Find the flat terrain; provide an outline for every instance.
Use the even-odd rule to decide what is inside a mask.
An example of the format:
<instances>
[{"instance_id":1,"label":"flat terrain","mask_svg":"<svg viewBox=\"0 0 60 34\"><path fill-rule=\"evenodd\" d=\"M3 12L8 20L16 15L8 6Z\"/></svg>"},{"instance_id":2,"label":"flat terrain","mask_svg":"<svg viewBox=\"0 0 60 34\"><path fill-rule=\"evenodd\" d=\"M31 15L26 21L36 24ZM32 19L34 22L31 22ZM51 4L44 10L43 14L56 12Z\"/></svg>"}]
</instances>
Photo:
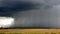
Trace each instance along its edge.
<instances>
[{"instance_id":1,"label":"flat terrain","mask_svg":"<svg viewBox=\"0 0 60 34\"><path fill-rule=\"evenodd\" d=\"M53 32L60 31L60 29L0 29L0 32L51 32L49 31Z\"/></svg>"},{"instance_id":2,"label":"flat terrain","mask_svg":"<svg viewBox=\"0 0 60 34\"><path fill-rule=\"evenodd\" d=\"M57 34L60 34L60 29L0 29L0 34L55 34L53 33Z\"/></svg>"}]
</instances>

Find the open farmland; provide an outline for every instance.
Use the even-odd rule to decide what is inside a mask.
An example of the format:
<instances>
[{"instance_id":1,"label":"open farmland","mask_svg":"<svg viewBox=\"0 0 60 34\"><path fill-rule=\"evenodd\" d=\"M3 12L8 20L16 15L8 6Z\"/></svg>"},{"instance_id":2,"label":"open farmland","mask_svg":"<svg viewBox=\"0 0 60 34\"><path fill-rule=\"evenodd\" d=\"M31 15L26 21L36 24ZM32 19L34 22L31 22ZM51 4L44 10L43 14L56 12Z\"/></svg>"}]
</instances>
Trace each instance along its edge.
<instances>
[{"instance_id":1,"label":"open farmland","mask_svg":"<svg viewBox=\"0 0 60 34\"><path fill-rule=\"evenodd\" d=\"M2 29L1 28L0 33L11 34L46 34L55 33L59 33L60 31L60 29Z\"/></svg>"}]
</instances>

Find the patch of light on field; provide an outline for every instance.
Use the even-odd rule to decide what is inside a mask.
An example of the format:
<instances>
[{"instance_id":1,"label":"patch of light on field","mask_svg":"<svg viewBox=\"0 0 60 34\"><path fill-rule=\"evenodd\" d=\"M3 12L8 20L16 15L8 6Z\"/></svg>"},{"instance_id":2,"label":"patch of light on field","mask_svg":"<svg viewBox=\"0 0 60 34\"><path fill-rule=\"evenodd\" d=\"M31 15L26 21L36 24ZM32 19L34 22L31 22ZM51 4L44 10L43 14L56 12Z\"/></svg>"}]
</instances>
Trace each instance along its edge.
<instances>
[{"instance_id":1,"label":"patch of light on field","mask_svg":"<svg viewBox=\"0 0 60 34\"><path fill-rule=\"evenodd\" d=\"M8 17L0 17L0 28L3 27L4 28L9 27L14 24L14 18Z\"/></svg>"}]
</instances>

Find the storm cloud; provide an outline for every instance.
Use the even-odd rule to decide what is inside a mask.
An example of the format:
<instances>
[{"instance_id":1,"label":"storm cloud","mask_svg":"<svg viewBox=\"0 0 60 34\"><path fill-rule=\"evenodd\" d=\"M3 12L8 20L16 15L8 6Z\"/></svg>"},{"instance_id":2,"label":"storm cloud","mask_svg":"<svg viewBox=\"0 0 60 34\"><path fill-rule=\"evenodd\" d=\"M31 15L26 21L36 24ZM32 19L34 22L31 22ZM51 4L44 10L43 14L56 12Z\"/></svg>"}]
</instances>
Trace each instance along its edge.
<instances>
[{"instance_id":1,"label":"storm cloud","mask_svg":"<svg viewBox=\"0 0 60 34\"><path fill-rule=\"evenodd\" d=\"M60 28L60 0L25 0L27 1L23 0L8 0L4 1L5 0L1 1L0 14L2 16L6 16L7 18L7 16L15 18L15 24L12 26L10 27L42 27L55 28Z\"/></svg>"}]
</instances>

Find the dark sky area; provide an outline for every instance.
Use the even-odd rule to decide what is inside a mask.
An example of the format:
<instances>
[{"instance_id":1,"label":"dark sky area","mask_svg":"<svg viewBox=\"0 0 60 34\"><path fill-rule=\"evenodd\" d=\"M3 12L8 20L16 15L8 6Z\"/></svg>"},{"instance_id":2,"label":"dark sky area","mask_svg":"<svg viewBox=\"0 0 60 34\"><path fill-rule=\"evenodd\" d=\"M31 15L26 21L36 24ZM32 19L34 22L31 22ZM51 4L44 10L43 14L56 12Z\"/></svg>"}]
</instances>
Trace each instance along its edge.
<instances>
[{"instance_id":1,"label":"dark sky area","mask_svg":"<svg viewBox=\"0 0 60 34\"><path fill-rule=\"evenodd\" d=\"M4 6L0 6L0 15L3 16L11 16L17 12L20 11L20 12L23 11L28 10L35 9L35 5L36 6L34 3L30 2L18 1L19 0L14 1L16 0L8 0L4 1L5 0L1 1L1 5L2 5Z\"/></svg>"},{"instance_id":2,"label":"dark sky area","mask_svg":"<svg viewBox=\"0 0 60 34\"><path fill-rule=\"evenodd\" d=\"M60 28L60 0L6 0L4 1L5 0L1 1L0 10L0 16L12 17L15 18L15 24L12 26L10 27L42 27L55 28Z\"/></svg>"}]
</instances>

